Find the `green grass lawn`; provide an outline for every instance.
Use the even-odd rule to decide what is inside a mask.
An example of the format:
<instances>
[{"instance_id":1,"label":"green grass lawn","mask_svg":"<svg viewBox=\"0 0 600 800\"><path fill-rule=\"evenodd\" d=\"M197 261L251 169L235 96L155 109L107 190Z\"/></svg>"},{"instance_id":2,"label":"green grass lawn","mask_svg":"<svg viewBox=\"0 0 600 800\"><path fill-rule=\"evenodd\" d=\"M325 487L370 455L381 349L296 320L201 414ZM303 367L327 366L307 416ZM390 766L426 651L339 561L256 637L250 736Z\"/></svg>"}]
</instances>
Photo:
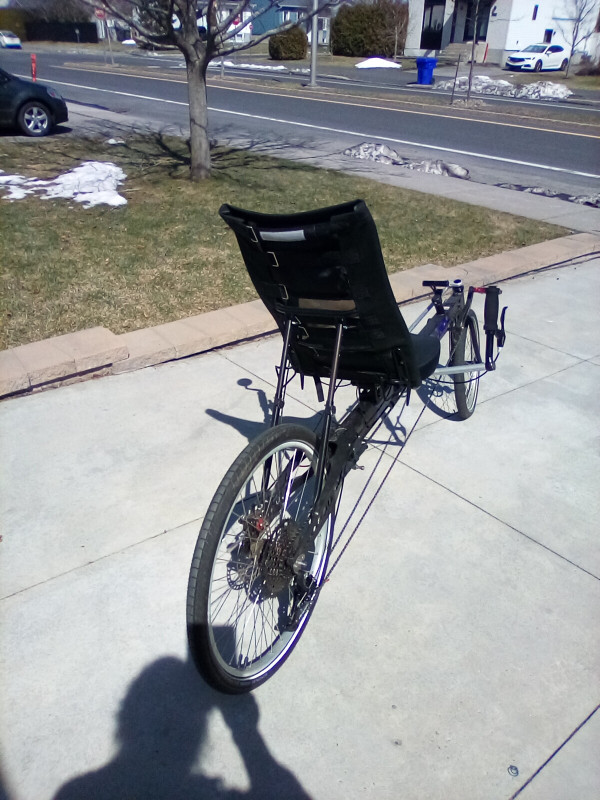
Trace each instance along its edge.
<instances>
[{"instance_id":1,"label":"green grass lawn","mask_svg":"<svg viewBox=\"0 0 600 800\"><path fill-rule=\"evenodd\" d=\"M431 262L449 266L565 234L561 228L297 163L257 156L247 152L218 149L214 152L214 174L210 180L197 184L189 182L185 142L156 135L127 135L125 146L109 146L103 138L76 138L66 135L40 140L0 139L0 169L8 173L50 178L89 159L119 163L128 176L121 190L129 204L119 207L99 206L88 210L68 199L44 200L32 197L10 202L0 196L1 331L0 349L101 324L119 333L254 299L255 295L231 231L221 221L217 212L223 201L265 212L294 212L363 197L368 204L378 226L389 272Z\"/></svg>"}]
</instances>

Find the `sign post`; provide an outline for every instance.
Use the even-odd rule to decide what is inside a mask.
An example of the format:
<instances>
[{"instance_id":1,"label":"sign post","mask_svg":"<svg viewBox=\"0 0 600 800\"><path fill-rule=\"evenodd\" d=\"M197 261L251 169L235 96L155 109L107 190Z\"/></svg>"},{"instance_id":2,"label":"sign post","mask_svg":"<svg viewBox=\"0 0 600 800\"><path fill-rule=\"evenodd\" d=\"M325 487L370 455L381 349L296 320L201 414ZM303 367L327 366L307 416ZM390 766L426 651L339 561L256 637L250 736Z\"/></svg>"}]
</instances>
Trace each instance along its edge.
<instances>
[{"instance_id":1,"label":"sign post","mask_svg":"<svg viewBox=\"0 0 600 800\"><path fill-rule=\"evenodd\" d=\"M102 22L102 30L105 42L104 45L105 64L106 62L106 43L108 40L108 48L110 52L111 62L114 67L114 58L112 50L110 38L110 34L106 17L106 10L102 8L95 8L94 11L95 18Z\"/></svg>"}]
</instances>

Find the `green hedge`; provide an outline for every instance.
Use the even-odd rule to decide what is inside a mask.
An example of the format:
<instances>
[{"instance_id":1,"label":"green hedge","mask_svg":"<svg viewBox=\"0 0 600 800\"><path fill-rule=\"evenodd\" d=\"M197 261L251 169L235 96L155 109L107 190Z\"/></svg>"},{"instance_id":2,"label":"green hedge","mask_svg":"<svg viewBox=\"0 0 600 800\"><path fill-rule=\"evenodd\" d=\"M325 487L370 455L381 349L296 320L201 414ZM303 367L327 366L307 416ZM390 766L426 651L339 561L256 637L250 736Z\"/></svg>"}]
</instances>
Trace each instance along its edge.
<instances>
[{"instance_id":1,"label":"green hedge","mask_svg":"<svg viewBox=\"0 0 600 800\"><path fill-rule=\"evenodd\" d=\"M396 46L398 54L404 49L408 19L408 4L391 0L378 0L374 3L360 2L351 6L345 5L341 7L331 24L331 48L333 55L366 57L375 56L390 57L394 55ZM398 40L396 45L396 29L398 33Z\"/></svg>"},{"instance_id":2,"label":"green hedge","mask_svg":"<svg viewBox=\"0 0 600 800\"><path fill-rule=\"evenodd\" d=\"M308 40L306 32L301 27L292 27L286 31L274 35L269 38L269 55L271 59L280 61L285 60L301 60L306 57L308 48Z\"/></svg>"}]
</instances>

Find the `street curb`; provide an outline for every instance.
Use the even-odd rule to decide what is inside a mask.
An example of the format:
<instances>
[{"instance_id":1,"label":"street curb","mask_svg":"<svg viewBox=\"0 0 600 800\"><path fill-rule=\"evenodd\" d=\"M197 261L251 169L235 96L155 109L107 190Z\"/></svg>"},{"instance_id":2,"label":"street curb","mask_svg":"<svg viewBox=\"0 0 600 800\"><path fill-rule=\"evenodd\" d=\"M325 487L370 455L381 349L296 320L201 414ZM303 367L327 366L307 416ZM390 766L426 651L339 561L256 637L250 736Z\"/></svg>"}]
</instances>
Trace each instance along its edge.
<instances>
[{"instance_id":1,"label":"street curb","mask_svg":"<svg viewBox=\"0 0 600 800\"><path fill-rule=\"evenodd\" d=\"M110 374L119 374L200 354L260 336L272 334L276 329L273 319L260 300L249 302L167 323L118 335L101 326L0 351L0 398L24 396L39 391ZM421 281L442 277L461 278L466 285L486 285L545 268L563 265L579 258L600 254L600 234L578 233L523 248L479 259L454 267L446 267L428 264L390 275L390 282L398 303L407 303L425 296Z\"/></svg>"}]
</instances>

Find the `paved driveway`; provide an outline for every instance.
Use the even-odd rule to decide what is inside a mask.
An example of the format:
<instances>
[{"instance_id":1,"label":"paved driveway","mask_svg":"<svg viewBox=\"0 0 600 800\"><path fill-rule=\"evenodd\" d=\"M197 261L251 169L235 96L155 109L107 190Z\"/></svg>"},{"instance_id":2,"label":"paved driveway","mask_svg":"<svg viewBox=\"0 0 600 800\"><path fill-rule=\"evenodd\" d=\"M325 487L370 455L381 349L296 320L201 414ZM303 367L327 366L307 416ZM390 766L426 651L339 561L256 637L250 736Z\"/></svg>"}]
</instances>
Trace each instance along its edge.
<instances>
[{"instance_id":1,"label":"paved driveway","mask_svg":"<svg viewBox=\"0 0 600 800\"><path fill-rule=\"evenodd\" d=\"M599 260L507 282L502 299L509 305L507 346L496 373L485 378L476 415L466 423L446 419L434 408L427 408L405 448L372 446L348 480L343 517L366 506L393 458L398 461L335 571L300 644L282 670L250 697L227 699L207 689L186 660L185 597L188 568L199 524L217 484L236 454L264 423L267 400L272 397L276 339L265 339L182 361L6 401L0 407L2 449L2 766L5 796L17 800L124 798L286 798L404 800L476 800L519 796L525 800L596 800L600 793L599 633L600 595L598 405L600 390ZM294 388L287 412L304 418L315 415L314 396ZM403 422L409 430L421 408L416 398Z\"/></svg>"}]
</instances>

